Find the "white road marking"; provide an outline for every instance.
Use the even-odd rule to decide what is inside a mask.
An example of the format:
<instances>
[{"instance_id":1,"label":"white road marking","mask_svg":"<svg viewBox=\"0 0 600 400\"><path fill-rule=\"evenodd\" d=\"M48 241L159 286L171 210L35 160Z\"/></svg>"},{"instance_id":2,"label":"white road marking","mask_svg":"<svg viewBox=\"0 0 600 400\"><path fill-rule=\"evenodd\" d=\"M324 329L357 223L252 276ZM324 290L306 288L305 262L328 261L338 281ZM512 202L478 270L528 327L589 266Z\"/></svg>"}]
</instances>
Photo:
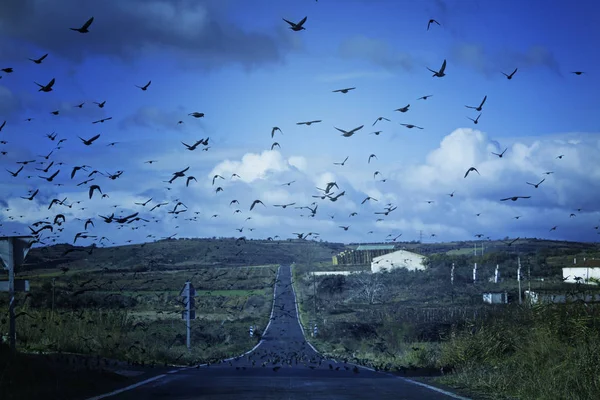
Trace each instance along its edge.
<instances>
[{"instance_id":1,"label":"white road marking","mask_svg":"<svg viewBox=\"0 0 600 400\"><path fill-rule=\"evenodd\" d=\"M274 288L272 308L269 319L269 321L262 336L266 334L270 326L273 319L274 309L275 302L277 294L277 283L278 283L281 266L280 266L277 271ZM263 342L262 338L252 349L240 355L235 357L231 357L223 360L225 362L233 360L247 355L255 351Z\"/></svg>"},{"instance_id":2,"label":"white road marking","mask_svg":"<svg viewBox=\"0 0 600 400\"><path fill-rule=\"evenodd\" d=\"M138 387L151 382L157 380L166 376L166 374L162 374L157 376L156 376L140 382L131 385L121 389L116 390L112 392L93 397L86 399L89 400L98 400L113 396L129 390L131 390Z\"/></svg>"}]
</instances>

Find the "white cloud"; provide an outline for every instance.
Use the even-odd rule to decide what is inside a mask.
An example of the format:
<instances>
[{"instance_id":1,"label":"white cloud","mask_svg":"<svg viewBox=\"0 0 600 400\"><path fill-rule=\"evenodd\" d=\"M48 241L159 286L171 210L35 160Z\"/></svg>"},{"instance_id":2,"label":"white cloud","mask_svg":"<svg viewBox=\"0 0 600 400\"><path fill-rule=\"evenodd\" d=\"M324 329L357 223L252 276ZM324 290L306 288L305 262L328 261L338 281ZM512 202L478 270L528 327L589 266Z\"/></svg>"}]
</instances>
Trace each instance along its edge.
<instances>
[{"instance_id":1,"label":"white cloud","mask_svg":"<svg viewBox=\"0 0 600 400\"><path fill-rule=\"evenodd\" d=\"M211 179L216 173L225 177L229 177L234 173L238 174L243 182L250 183L260 179L264 180L280 172L289 171L288 164L283 158L280 152L275 150L264 150L261 154L249 153L244 155L241 161L236 161L226 160L217 165L208 175Z\"/></svg>"},{"instance_id":2,"label":"white cloud","mask_svg":"<svg viewBox=\"0 0 600 400\"><path fill-rule=\"evenodd\" d=\"M478 232L496 238L508 235L581 239L594 237L593 225L599 216L597 205L600 194L600 166L597 161L598 139L586 134L541 137L501 144L483 132L470 129L458 129L445 137L422 161L411 165L385 161L384 153L376 166L359 161L342 166L333 166L331 159L317 154L285 157L279 150L245 153L240 149L218 149L213 152L190 152L176 148L160 156L160 163L145 165L141 159L130 160L123 177L113 181L98 176L96 181L110 197L87 199L87 187L65 190L37 181L41 194L32 202L20 198L31 187L18 180L8 180L2 187L8 210L0 209L5 231L16 230L27 235L32 222L63 213L67 219L64 232L51 237L71 243L74 234L83 229L83 222L74 222L75 218L92 218L97 225L89 231L119 243L131 238L142 242L148 234L163 237L175 232L180 236L246 236L253 239L271 236L291 237L293 231L319 232L324 240L345 241L384 240L386 235L403 233L403 240L417 240L421 231L429 241L468 239ZM140 221L118 229L116 224L105 224L97 215L127 215L137 211L151 223ZM320 193L314 186L323 188L333 180L340 186L335 192L345 191L345 195L335 202L311 197ZM179 178L170 185L163 183L174 171L190 166L187 176L196 176L198 180L185 187L185 178ZM296 203L300 208L314 203L318 204L317 215L312 219L307 209L273 207L274 204ZM82 201L71 208L60 206L47 210L50 198L68 198L67 203ZM167 213L174 207L176 199L181 199L190 209L177 216ZM516 195L532 195L531 199L503 202L498 199ZM399 207L387 216L373 213L384 212L387 202ZM372 177L377 168L390 180L384 183ZM266 204L249 211L253 199L260 199ZM469 166L474 166L482 173L463 176ZM148 212L157 202L169 202L167 206ZM212 178L216 173L225 177L212 185ZM536 183L545 178L537 190L524 182ZM361 203L367 195L380 200ZM217 195L213 189L221 185L225 190ZM153 197L146 207L135 205ZM502 158L492 155L508 148ZM351 225L348 231L340 230L339 225ZM556 232L548 232L553 225L560 226ZM233 173L239 174L242 179L230 179ZM241 204L228 206L236 198ZM65 175L65 183L74 183ZM243 227L243 234L233 230ZM578 216L568 217L573 211ZM372 229L376 234L366 235Z\"/></svg>"}]
</instances>

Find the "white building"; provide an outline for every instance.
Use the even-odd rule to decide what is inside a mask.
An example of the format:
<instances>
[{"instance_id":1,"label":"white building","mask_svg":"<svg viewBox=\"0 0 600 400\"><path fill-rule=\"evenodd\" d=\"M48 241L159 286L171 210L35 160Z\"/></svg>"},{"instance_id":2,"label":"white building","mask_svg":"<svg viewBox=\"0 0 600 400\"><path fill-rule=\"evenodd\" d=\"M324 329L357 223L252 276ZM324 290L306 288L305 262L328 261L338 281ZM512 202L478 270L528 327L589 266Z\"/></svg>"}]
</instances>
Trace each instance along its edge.
<instances>
[{"instance_id":1,"label":"white building","mask_svg":"<svg viewBox=\"0 0 600 400\"><path fill-rule=\"evenodd\" d=\"M565 282L574 283L578 281L581 283L592 284L596 284L595 280L600 280L600 267L568 267L562 268L563 274L563 278ZM591 281L590 278L594 278Z\"/></svg>"},{"instance_id":2,"label":"white building","mask_svg":"<svg viewBox=\"0 0 600 400\"><path fill-rule=\"evenodd\" d=\"M411 252L403 250L397 251L373 258L371 265L371 272L381 272L385 270L389 271L396 268L405 268L412 271L417 270L423 270L426 268L424 264L427 258L427 257Z\"/></svg>"},{"instance_id":3,"label":"white building","mask_svg":"<svg viewBox=\"0 0 600 400\"><path fill-rule=\"evenodd\" d=\"M487 293L483 293L483 300L485 303L492 304L504 304L508 303L508 294L505 292L489 292Z\"/></svg>"}]
</instances>

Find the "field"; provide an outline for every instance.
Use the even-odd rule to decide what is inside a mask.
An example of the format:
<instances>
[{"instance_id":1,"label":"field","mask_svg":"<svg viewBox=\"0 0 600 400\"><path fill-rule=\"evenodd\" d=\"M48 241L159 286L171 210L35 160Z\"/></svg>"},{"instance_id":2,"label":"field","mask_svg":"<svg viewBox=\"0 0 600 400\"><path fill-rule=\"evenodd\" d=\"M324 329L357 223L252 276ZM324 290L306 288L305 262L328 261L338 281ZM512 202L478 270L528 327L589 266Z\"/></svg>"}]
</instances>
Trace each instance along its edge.
<instances>
[{"instance_id":1,"label":"field","mask_svg":"<svg viewBox=\"0 0 600 400\"><path fill-rule=\"evenodd\" d=\"M16 295L17 348L20 354L16 360L9 356L5 345L0 346L0 398L40 398L44 385L61 385L66 390L79 387L84 392L95 385L119 384L125 378L109 372L136 367L153 368L170 365L191 365L219 360L240 354L255 346L267 324L272 304L273 287L278 264L255 261L262 260L288 259L312 245L323 259L329 258L333 249L311 243L252 241L241 245L232 239L174 240L110 248L86 249L63 245L31 250L24 265L17 272L17 278L30 280L31 291ZM186 348L186 326L180 315L184 307L179 293L187 279L196 287L196 319L191 322L191 352ZM41 392L31 392L32 386L24 384L38 368L63 371L34 387ZM0 317L0 332L5 340L8 330L7 315ZM7 310L7 296L0 296L0 306ZM256 327L254 337L248 335L251 324ZM45 354L42 358L33 354ZM66 396L74 393L61 392Z\"/></svg>"},{"instance_id":2,"label":"field","mask_svg":"<svg viewBox=\"0 0 600 400\"><path fill-rule=\"evenodd\" d=\"M317 323L319 333L309 340L321 351L339 359L346 359L405 376L415 376L465 390L473 397L501 399L555 399L559 398L582 399L593 398L600 388L600 304L576 304L539 306L519 305L516 275L517 252L488 246L484 255L473 256L473 247L457 243L458 248L450 249L437 245L436 252L430 251L428 270L412 272L400 270L379 274L366 273L347 276L313 276L310 272L335 269L312 261L309 253L294 266L294 285L300 305L301 319L309 338L312 324ZM572 265L573 257L599 257L598 247L594 245L561 243L554 247L543 241L528 241L521 244L518 254L522 264L523 289L543 290L559 292L598 292L600 288L593 285L575 285L563 283L561 267ZM483 303L481 294L488 291L507 292L511 305L489 305ZM489 280L497 264L500 268L502 281L496 284ZM472 282L472 265L478 263L478 281ZM450 284L450 271L452 263L456 265L454 286Z\"/></svg>"},{"instance_id":3,"label":"field","mask_svg":"<svg viewBox=\"0 0 600 400\"><path fill-rule=\"evenodd\" d=\"M563 283L560 267L572 264L573 257L600 257L597 246L590 244L525 240L510 248L503 241L485 242L485 254L473 256L473 242L428 244L402 243L398 246L429 256L427 271L417 272L398 270L381 274L362 273L350 276L311 276L310 271L370 271L370 265L331 266L331 256L354 246L332 243L294 240L237 242L233 239L205 239L165 240L146 244L92 249L61 245L31 250L16 279L29 279L32 291L16 295L18 358L9 358L5 346L0 345L0 398L39 398L44 385L59 386L69 390L93 390L94 385L122 386L125 378L114 371L136 368L147 369L214 361L243 353L255 345L268 321L277 266L293 262L294 284L299 303L301 320L306 329L316 322L319 334L310 340L324 353L399 374L414 376L468 389L475 396L491 392L495 398L559 398L568 392L571 399L583 399L599 389L597 361L600 340L597 305L533 307L517 306L516 262L520 256L524 289L559 291L598 291L596 287ZM186 327L180 316L183 306L179 293L187 279L196 287L197 320L192 321L191 352L186 349ZM483 291L507 291L511 306L482 304ZM554 360L556 368L535 373L546 360ZM489 281L499 264L502 280L498 285ZM9 328L5 314L0 319L0 331L4 336ZM34 387L25 384L37 374L45 377ZM472 283L472 264L478 262L478 282ZM449 283L451 264L456 265L454 286ZM7 298L0 295L0 307L7 308ZM533 384L544 388L545 392L530 391ZM249 325L256 326L254 338L249 336ZM48 370L57 371L52 375L43 375ZM584 372L566 374L577 369Z\"/></svg>"}]
</instances>

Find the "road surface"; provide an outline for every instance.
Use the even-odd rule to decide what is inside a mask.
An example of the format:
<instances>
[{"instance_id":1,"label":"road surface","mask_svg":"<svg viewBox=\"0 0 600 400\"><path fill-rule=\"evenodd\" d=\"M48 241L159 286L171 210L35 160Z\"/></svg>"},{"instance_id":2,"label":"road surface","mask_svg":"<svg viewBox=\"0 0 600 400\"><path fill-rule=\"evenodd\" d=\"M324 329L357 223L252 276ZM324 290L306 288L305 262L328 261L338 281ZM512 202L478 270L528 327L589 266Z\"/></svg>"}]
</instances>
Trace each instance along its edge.
<instances>
[{"instance_id":1,"label":"road surface","mask_svg":"<svg viewBox=\"0 0 600 400\"><path fill-rule=\"evenodd\" d=\"M357 399L382 400L386 399L443 400L464 398L439 389L423 386L412 381L339 361L323 358L305 340L298 321L295 297L291 283L290 266L281 266L275 288L272 316L261 342L253 350L242 356L215 364L189 368L176 369L119 391L98 396L94 400L105 398L120 400L161 399L180 400L203 399L234 400L257 399L267 400L276 399L305 399L320 400Z\"/></svg>"}]
</instances>

